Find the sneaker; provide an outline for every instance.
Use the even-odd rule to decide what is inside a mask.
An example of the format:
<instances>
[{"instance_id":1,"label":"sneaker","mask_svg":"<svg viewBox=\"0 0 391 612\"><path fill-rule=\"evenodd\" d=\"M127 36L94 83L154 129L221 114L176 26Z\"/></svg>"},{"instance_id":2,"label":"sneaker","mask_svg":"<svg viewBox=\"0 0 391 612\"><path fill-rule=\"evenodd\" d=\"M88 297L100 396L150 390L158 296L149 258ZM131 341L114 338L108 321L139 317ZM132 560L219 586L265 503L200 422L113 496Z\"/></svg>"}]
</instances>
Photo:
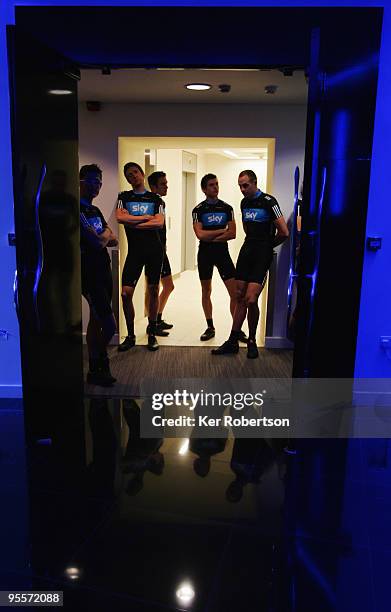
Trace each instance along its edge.
<instances>
[{"instance_id":1,"label":"sneaker","mask_svg":"<svg viewBox=\"0 0 391 612\"><path fill-rule=\"evenodd\" d=\"M208 327L205 331L200 337L200 340L203 341L207 341L215 337L215 329L210 327Z\"/></svg>"},{"instance_id":2,"label":"sneaker","mask_svg":"<svg viewBox=\"0 0 391 612\"><path fill-rule=\"evenodd\" d=\"M158 324L159 327L164 330L168 330L173 328L173 324L170 324L166 322L163 320L161 320Z\"/></svg>"},{"instance_id":3,"label":"sneaker","mask_svg":"<svg viewBox=\"0 0 391 612\"><path fill-rule=\"evenodd\" d=\"M89 384L101 386L106 387L112 386L113 382L112 377L108 377L106 373L101 370L94 372L89 371L87 374L87 383Z\"/></svg>"},{"instance_id":4,"label":"sneaker","mask_svg":"<svg viewBox=\"0 0 391 612\"><path fill-rule=\"evenodd\" d=\"M169 332L166 331L161 328L159 324L157 324L155 328L154 335L156 336L165 337L169 336ZM146 329L146 332L148 336L150 333L150 325L148 325Z\"/></svg>"},{"instance_id":5,"label":"sneaker","mask_svg":"<svg viewBox=\"0 0 391 612\"><path fill-rule=\"evenodd\" d=\"M211 353L215 355L232 354L237 354L239 351L239 345L237 341L227 340L227 341L223 343L220 347L211 350Z\"/></svg>"},{"instance_id":6,"label":"sneaker","mask_svg":"<svg viewBox=\"0 0 391 612\"><path fill-rule=\"evenodd\" d=\"M153 351L155 351L159 349L159 345L157 342L155 335L150 334L148 337L148 342L147 346L148 350Z\"/></svg>"},{"instance_id":7,"label":"sneaker","mask_svg":"<svg viewBox=\"0 0 391 612\"><path fill-rule=\"evenodd\" d=\"M248 338L244 332L244 331L241 330L239 334L238 339L239 342L247 344L248 340Z\"/></svg>"},{"instance_id":8,"label":"sneaker","mask_svg":"<svg viewBox=\"0 0 391 612\"><path fill-rule=\"evenodd\" d=\"M119 345L117 350L120 352L124 352L134 347L136 342L136 340L135 336L126 336L124 341Z\"/></svg>"},{"instance_id":9,"label":"sneaker","mask_svg":"<svg viewBox=\"0 0 391 612\"><path fill-rule=\"evenodd\" d=\"M247 345L247 357L251 359L258 358L259 354L257 346L255 341L253 340L248 340Z\"/></svg>"}]
</instances>

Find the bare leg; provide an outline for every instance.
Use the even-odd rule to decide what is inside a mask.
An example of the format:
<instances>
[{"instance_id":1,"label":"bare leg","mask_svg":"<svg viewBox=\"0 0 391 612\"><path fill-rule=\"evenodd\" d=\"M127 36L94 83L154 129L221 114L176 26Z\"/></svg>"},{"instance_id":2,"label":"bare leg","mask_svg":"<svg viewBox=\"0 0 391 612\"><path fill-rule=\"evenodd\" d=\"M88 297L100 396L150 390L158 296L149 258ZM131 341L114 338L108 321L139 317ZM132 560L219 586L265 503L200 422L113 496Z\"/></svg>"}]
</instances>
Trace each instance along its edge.
<instances>
[{"instance_id":1,"label":"bare leg","mask_svg":"<svg viewBox=\"0 0 391 612\"><path fill-rule=\"evenodd\" d=\"M211 284L213 280L210 279L206 280L201 280L202 294L202 305L206 320L212 319L212 310L211 293L212 289Z\"/></svg>"},{"instance_id":2,"label":"bare leg","mask_svg":"<svg viewBox=\"0 0 391 612\"><path fill-rule=\"evenodd\" d=\"M248 315L249 339L255 341L256 337L256 332L258 324L259 318L259 312L258 299L264 285L264 282L262 285L257 283L249 283L247 289L245 299L247 306L248 311Z\"/></svg>"},{"instance_id":3,"label":"bare leg","mask_svg":"<svg viewBox=\"0 0 391 612\"><path fill-rule=\"evenodd\" d=\"M150 321L156 321L157 317L159 301L159 284L155 285L148 285L149 301L149 308L148 315Z\"/></svg>"},{"instance_id":4,"label":"bare leg","mask_svg":"<svg viewBox=\"0 0 391 612\"><path fill-rule=\"evenodd\" d=\"M235 279L231 278L232 279L227 279L224 283L228 291L230 298L230 310L232 318L234 318L235 308L236 310L237 298L237 293L236 289L237 283Z\"/></svg>"},{"instance_id":5,"label":"bare leg","mask_svg":"<svg viewBox=\"0 0 391 612\"><path fill-rule=\"evenodd\" d=\"M234 314L233 320L232 331L240 332L247 313L247 305L245 299L248 283L241 281L236 281L237 288L236 291L236 306Z\"/></svg>"},{"instance_id":6,"label":"bare leg","mask_svg":"<svg viewBox=\"0 0 391 612\"><path fill-rule=\"evenodd\" d=\"M135 288L128 286L122 286L122 299L124 314L127 326L128 336L134 336L134 322L135 314L133 302L133 296Z\"/></svg>"},{"instance_id":7,"label":"bare leg","mask_svg":"<svg viewBox=\"0 0 391 612\"><path fill-rule=\"evenodd\" d=\"M162 290L159 297L159 301L158 314L162 314L165 307L168 299L170 295L174 289L174 284L171 275L161 278Z\"/></svg>"},{"instance_id":8,"label":"bare leg","mask_svg":"<svg viewBox=\"0 0 391 612\"><path fill-rule=\"evenodd\" d=\"M94 316L93 312L90 307L90 316L87 328L86 337L87 346L90 359L98 359L103 349L102 335L101 330L101 325L98 319Z\"/></svg>"}]
</instances>

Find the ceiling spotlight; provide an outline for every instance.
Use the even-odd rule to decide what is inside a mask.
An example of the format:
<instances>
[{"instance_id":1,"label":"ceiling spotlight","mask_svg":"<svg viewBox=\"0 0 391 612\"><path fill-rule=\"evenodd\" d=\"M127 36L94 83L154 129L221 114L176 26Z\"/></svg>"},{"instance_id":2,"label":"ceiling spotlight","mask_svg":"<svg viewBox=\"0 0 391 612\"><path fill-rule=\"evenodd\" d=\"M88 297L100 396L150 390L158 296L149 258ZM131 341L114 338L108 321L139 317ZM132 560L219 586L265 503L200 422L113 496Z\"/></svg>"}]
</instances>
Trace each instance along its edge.
<instances>
[{"instance_id":1,"label":"ceiling spotlight","mask_svg":"<svg viewBox=\"0 0 391 612\"><path fill-rule=\"evenodd\" d=\"M276 85L266 85L264 89L265 93L268 94L275 94L278 88L278 86Z\"/></svg>"},{"instance_id":2,"label":"ceiling spotlight","mask_svg":"<svg viewBox=\"0 0 391 612\"><path fill-rule=\"evenodd\" d=\"M231 85L229 84L220 84L218 87L221 93L226 93L230 92L231 88Z\"/></svg>"},{"instance_id":3,"label":"ceiling spotlight","mask_svg":"<svg viewBox=\"0 0 391 612\"><path fill-rule=\"evenodd\" d=\"M201 91L203 91L211 89L212 86L210 84L202 83L188 83L190 84L186 84L185 87L190 90Z\"/></svg>"},{"instance_id":4,"label":"ceiling spotlight","mask_svg":"<svg viewBox=\"0 0 391 612\"><path fill-rule=\"evenodd\" d=\"M65 89L52 89L48 90L48 93L52 95L69 95L73 93L71 90Z\"/></svg>"},{"instance_id":5,"label":"ceiling spotlight","mask_svg":"<svg viewBox=\"0 0 391 612\"><path fill-rule=\"evenodd\" d=\"M111 70L109 66L104 66L101 71L102 75L111 75Z\"/></svg>"}]
</instances>

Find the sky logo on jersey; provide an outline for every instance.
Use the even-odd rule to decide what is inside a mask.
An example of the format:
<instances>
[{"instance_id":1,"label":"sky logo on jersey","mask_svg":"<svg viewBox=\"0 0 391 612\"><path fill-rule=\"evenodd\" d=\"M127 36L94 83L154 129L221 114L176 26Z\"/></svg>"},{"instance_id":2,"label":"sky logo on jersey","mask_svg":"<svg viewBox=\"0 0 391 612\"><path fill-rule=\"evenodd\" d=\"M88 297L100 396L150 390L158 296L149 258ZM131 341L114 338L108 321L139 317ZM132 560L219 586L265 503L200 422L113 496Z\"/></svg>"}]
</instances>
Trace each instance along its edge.
<instances>
[{"instance_id":1,"label":"sky logo on jersey","mask_svg":"<svg viewBox=\"0 0 391 612\"><path fill-rule=\"evenodd\" d=\"M103 226L102 221L100 217L89 217L88 220L89 225L93 227L93 228L98 234L102 233L103 229Z\"/></svg>"},{"instance_id":2,"label":"sky logo on jersey","mask_svg":"<svg viewBox=\"0 0 391 612\"><path fill-rule=\"evenodd\" d=\"M266 209L252 209L248 208L243 210L242 216L244 222L265 222L270 220L270 216Z\"/></svg>"},{"instance_id":3,"label":"sky logo on jersey","mask_svg":"<svg viewBox=\"0 0 391 612\"><path fill-rule=\"evenodd\" d=\"M126 208L129 214L135 216L150 215L154 215L154 202L137 202L133 201L126 203Z\"/></svg>"},{"instance_id":4,"label":"sky logo on jersey","mask_svg":"<svg viewBox=\"0 0 391 612\"><path fill-rule=\"evenodd\" d=\"M227 214L224 212L216 212L212 213L204 213L202 216L202 223L204 227L217 226L221 226L221 225L225 226L227 223Z\"/></svg>"}]
</instances>

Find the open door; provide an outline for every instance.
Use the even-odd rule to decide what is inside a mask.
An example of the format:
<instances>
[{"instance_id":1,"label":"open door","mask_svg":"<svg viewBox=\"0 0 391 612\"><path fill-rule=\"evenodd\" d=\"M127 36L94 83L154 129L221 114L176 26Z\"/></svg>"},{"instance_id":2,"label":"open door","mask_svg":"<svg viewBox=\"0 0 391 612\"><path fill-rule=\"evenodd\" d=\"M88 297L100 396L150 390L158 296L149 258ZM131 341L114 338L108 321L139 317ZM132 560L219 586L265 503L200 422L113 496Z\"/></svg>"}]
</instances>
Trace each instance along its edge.
<instances>
[{"instance_id":1,"label":"open door","mask_svg":"<svg viewBox=\"0 0 391 612\"><path fill-rule=\"evenodd\" d=\"M347 46L335 46L335 32L331 24L314 28L312 32L306 151L302 214L302 227L298 284L297 326L296 332L293 373L295 377L354 377L354 371L363 261L376 95L381 26L381 15L376 15L371 24Z\"/></svg>"},{"instance_id":2,"label":"open door","mask_svg":"<svg viewBox=\"0 0 391 612\"><path fill-rule=\"evenodd\" d=\"M20 329L24 400L32 394L56 396L74 394L81 398L83 388L79 224L77 89L78 70L56 52L44 46L16 27L8 27L8 47L10 75L14 202L17 261L17 289L15 293Z\"/></svg>"}]
</instances>

